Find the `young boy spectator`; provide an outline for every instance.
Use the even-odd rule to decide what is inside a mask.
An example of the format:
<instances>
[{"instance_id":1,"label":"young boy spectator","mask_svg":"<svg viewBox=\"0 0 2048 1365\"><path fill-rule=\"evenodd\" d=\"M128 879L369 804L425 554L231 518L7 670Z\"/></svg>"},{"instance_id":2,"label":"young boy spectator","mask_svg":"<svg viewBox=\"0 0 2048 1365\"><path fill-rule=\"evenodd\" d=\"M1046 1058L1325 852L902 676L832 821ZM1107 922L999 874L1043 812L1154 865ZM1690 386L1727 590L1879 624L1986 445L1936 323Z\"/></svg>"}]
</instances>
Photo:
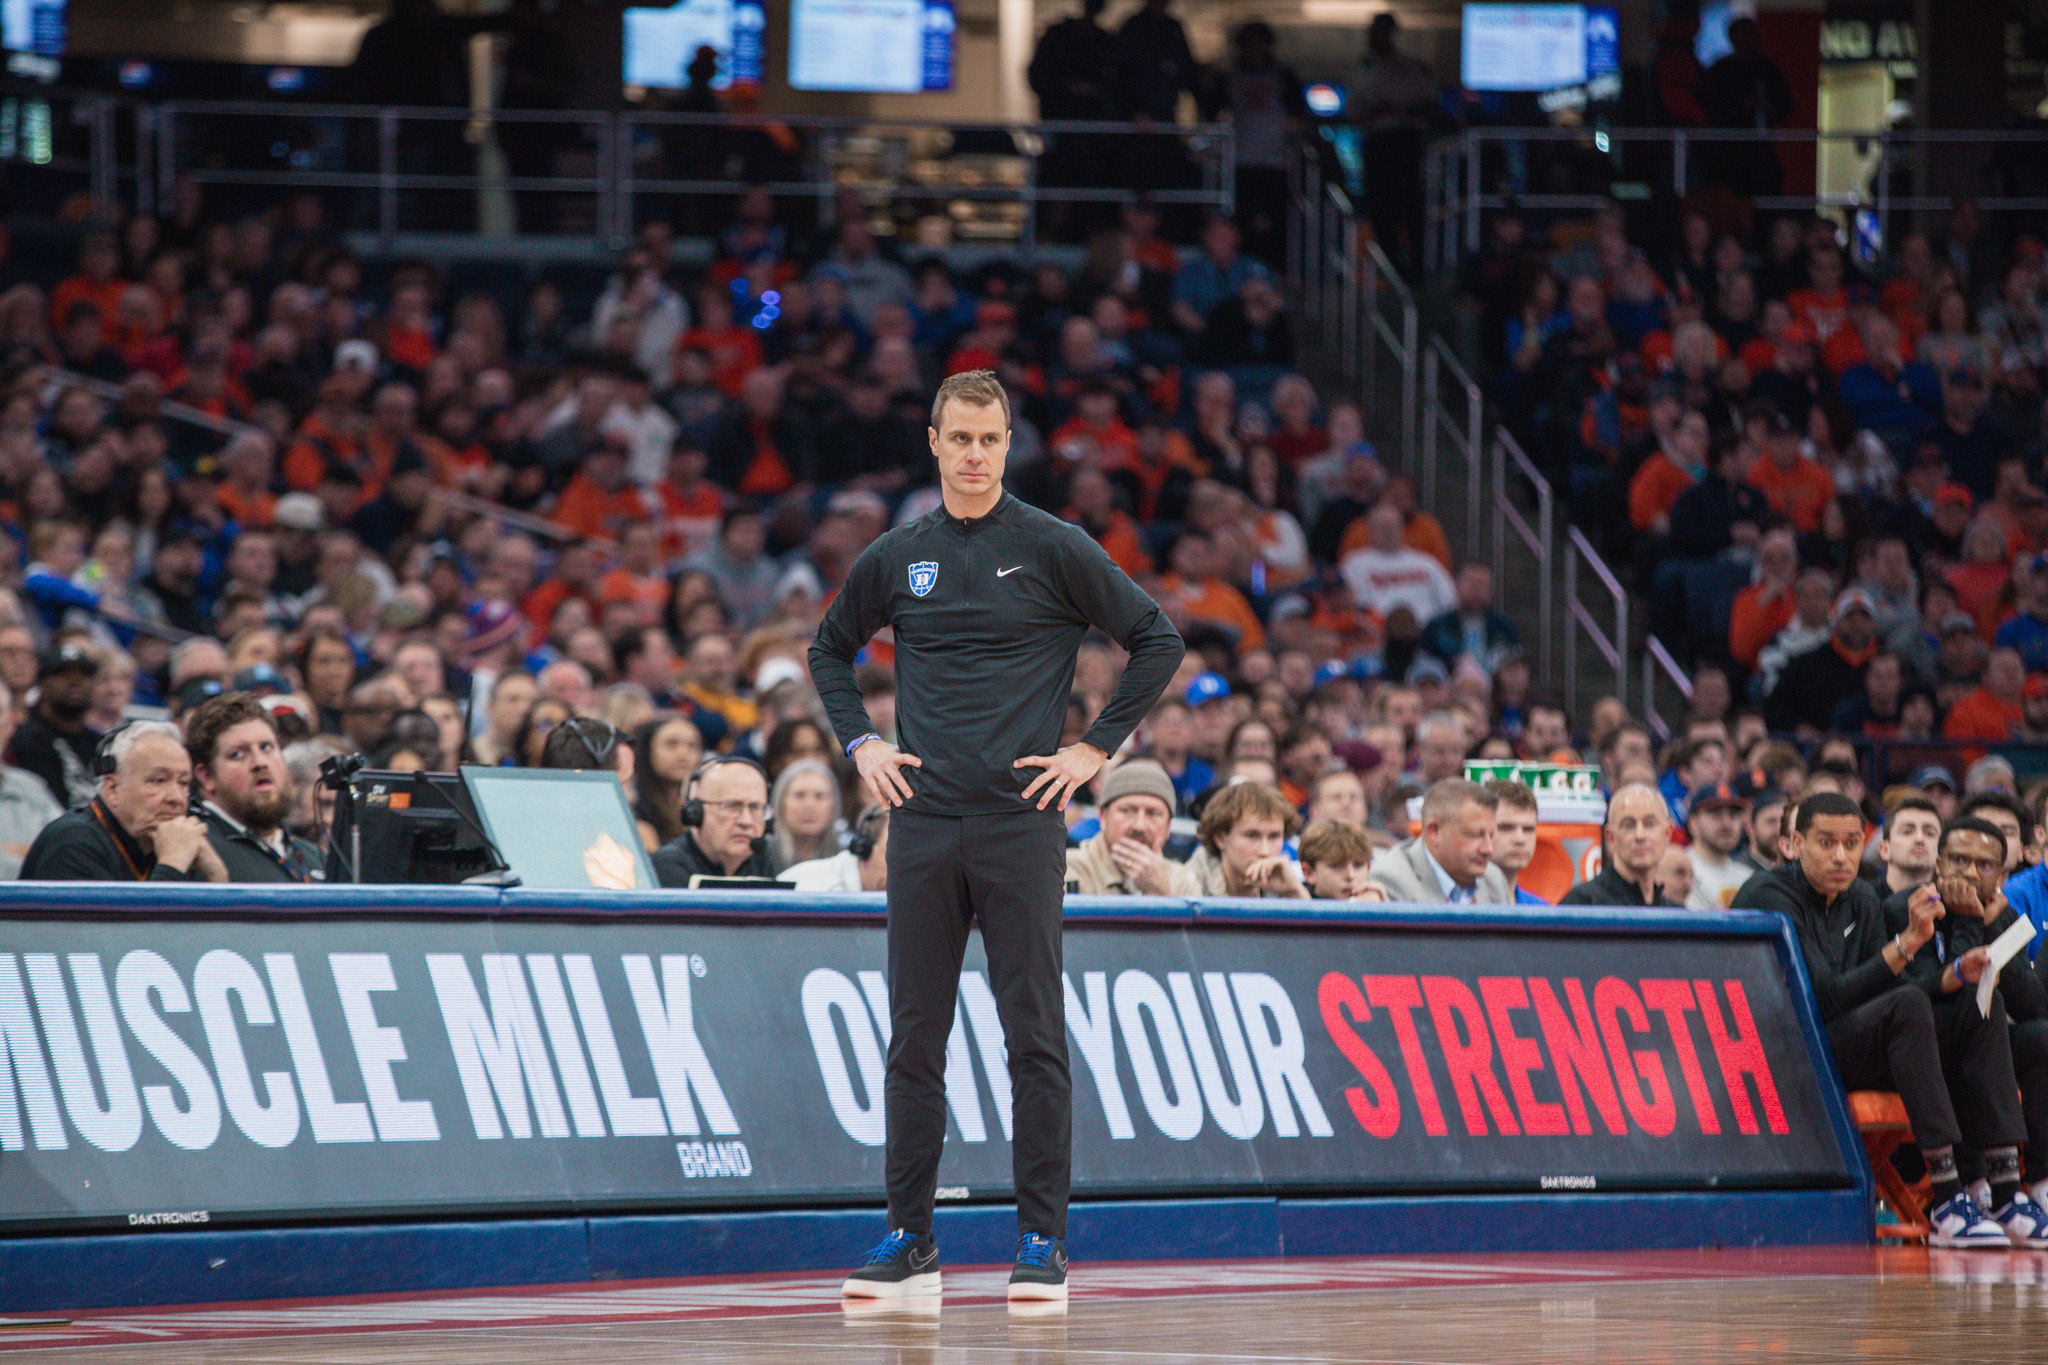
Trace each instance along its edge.
<instances>
[{"instance_id":1,"label":"young boy spectator","mask_svg":"<svg viewBox=\"0 0 2048 1365\"><path fill-rule=\"evenodd\" d=\"M1299 846L1301 872L1311 897L1320 900L1386 901L1385 893L1370 882L1372 843L1361 828L1344 821L1325 818L1310 825L1302 834Z\"/></svg>"}]
</instances>

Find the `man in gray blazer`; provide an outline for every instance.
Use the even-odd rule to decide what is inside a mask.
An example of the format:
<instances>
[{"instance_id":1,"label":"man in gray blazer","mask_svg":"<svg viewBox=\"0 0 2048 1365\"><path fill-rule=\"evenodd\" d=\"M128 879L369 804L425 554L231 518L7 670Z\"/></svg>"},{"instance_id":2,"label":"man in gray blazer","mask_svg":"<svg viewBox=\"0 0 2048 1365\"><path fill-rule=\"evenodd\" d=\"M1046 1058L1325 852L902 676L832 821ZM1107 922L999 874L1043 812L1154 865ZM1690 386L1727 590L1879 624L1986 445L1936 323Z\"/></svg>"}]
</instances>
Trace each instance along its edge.
<instances>
[{"instance_id":1,"label":"man in gray blazer","mask_svg":"<svg viewBox=\"0 0 2048 1365\"><path fill-rule=\"evenodd\" d=\"M1400 843L1374 861L1370 878L1393 902L1412 904L1514 904L1514 892L1504 873L1491 863L1498 800L1480 784L1461 778L1445 778L1430 786L1422 802L1420 835Z\"/></svg>"}]
</instances>

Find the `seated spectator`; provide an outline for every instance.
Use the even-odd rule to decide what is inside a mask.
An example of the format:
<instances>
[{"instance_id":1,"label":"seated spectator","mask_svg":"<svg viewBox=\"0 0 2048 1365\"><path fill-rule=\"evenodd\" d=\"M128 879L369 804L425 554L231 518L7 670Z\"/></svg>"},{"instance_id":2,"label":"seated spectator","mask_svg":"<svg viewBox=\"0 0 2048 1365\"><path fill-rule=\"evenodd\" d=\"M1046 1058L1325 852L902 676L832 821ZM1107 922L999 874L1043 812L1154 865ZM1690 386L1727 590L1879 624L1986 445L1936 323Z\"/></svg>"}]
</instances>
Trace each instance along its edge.
<instances>
[{"instance_id":1,"label":"seated spectator","mask_svg":"<svg viewBox=\"0 0 2048 1365\"><path fill-rule=\"evenodd\" d=\"M2010 1242L2006 1225L1987 1215L1965 1191L1957 1171L1955 1146L1963 1142L1981 1154L2001 1219L2032 1213L2014 1200L2020 1190L2018 1145L2026 1138L2002 1003L1995 998L1988 1019L1978 1013L1970 990L1987 965L1982 948L1943 967L1936 993L1907 969L1934 938L1942 910L1941 897L1932 885L1910 892L1903 926L1888 920L1873 889L1857 876L1865 837L1862 812L1845 795L1820 793L1801 800L1794 824L1795 856L1782 867L1751 880L1735 898L1735 908L1770 910L1788 917L1794 928L1843 1087L1899 1092L1931 1180L1930 1246L2005 1246Z\"/></svg>"},{"instance_id":2,"label":"seated spectator","mask_svg":"<svg viewBox=\"0 0 2048 1365\"><path fill-rule=\"evenodd\" d=\"M1752 672L1759 667L1759 655L1793 620L1795 608L1794 584L1799 570L1796 538L1787 526L1764 531L1757 544L1751 582L1737 592L1730 612L1729 657ZM1824 573L1816 576L1816 606L1814 617L1824 631L1826 604L1833 586Z\"/></svg>"},{"instance_id":3,"label":"seated spectator","mask_svg":"<svg viewBox=\"0 0 2048 1365\"><path fill-rule=\"evenodd\" d=\"M0 881L18 878L24 854L38 834L64 812L42 780L35 775L0 761ZM18 722L12 693L4 681L0 681L0 755L4 753Z\"/></svg>"},{"instance_id":4,"label":"seated spectator","mask_svg":"<svg viewBox=\"0 0 2048 1365\"><path fill-rule=\"evenodd\" d=\"M1524 783L1510 779L1495 779L1483 785L1497 797L1496 828L1492 862L1514 888L1515 904L1549 905L1548 901L1521 886L1518 879L1536 855L1539 807L1534 791Z\"/></svg>"},{"instance_id":5,"label":"seated spectator","mask_svg":"<svg viewBox=\"0 0 2048 1365\"><path fill-rule=\"evenodd\" d=\"M61 815L38 835L22 859L21 880L226 882L229 873L209 841L204 821L190 813L191 761L175 726L163 721L137 721L110 735L96 754L97 792L85 808Z\"/></svg>"},{"instance_id":6,"label":"seated spectator","mask_svg":"<svg viewBox=\"0 0 2048 1365\"><path fill-rule=\"evenodd\" d=\"M1860 424L1890 443L1907 441L1934 427L1944 408L1941 379L1923 363L1905 360L1900 352L1898 328L1880 316L1872 320L1864 333L1869 358L1845 371L1839 383L1839 396Z\"/></svg>"},{"instance_id":7,"label":"seated spectator","mask_svg":"<svg viewBox=\"0 0 2048 1365\"><path fill-rule=\"evenodd\" d=\"M1602 831L1605 864L1600 874L1575 886L1561 898L1561 905L1612 906L1671 906L1656 878L1665 852L1671 841L1671 817L1664 796L1652 787L1631 784L1620 788L1609 799Z\"/></svg>"},{"instance_id":8,"label":"seated spectator","mask_svg":"<svg viewBox=\"0 0 2048 1365\"><path fill-rule=\"evenodd\" d=\"M1275 788L1258 781L1242 780L1222 788L1204 807L1197 827L1200 846L1186 867L1201 896L1308 898L1309 892L1300 879L1296 864L1285 852L1284 843L1300 828L1298 815Z\"/></svg>"},{"instance_id":9,"label":"seated spectator","mask_svg":"<svg viewBox=\"0 0 2048 1365\"><path fill-rule=\"evenodd\" d=\"M1451 667L1461 658L1472 657L1490 676L1506 652L1520 648L1520 638L1512 624L1494 608L1494 582L1492 570L1484 564L1468 563L1460 567L1455 583L1457 605L1450 611L1425 620L1419 647Z\"/></svg>"},{"instance_id":10,"label":"seated spectator","mask_svg":"<svg viewBox=\"0 0 2048 1365\"><path fill-rule=\"evenodd\" d=\"M1881 899L1910 892L1934 879L1938 848L1942 838L1943 818L1935 802L1918 794L1906 796L1891 807L1881 831L1876 853L1883 868L1875 882Z\"/></svg>"},{"instance_id":11,"label":"seated spectator","mask_svg":"<svg viewBox=\"0 0 2048 1365\"><path fill-rule=\"evenodd\" d=\"M750 760L729 757L709 759L685 785L682 819L686 832L653 854L654 870L663 888L687 888L696 876L772 878L773 870L764 833L769 806L766 770Z\"/></svg>"},{"instance_id":12,"label":"seated spectator","mask_svg":"<svg viewBox=\"0 0 2048 1365\"><path fill-rule=\"evenodd\" d=\"M1214 625L1227 633L1237 651L1258 650L1265 644L1264 627L1241 592L1218 576L1214 538L1208 533L1189 526L1175 540L1167 558L1168 569L1153 584L1153 593L1168 617L1182 629L1198 624Z\"/></svg>"},{"instance_id":13,"label":"seated spectator","mask_svg":"<svg viewBox=\"0 0 2048 1365\"><path fill-rule=\"evenodd\" d=\"M1386 893L1370 881L1373 844L1362 828L1344 821L1324 820L1309 824L1300 839L1301 874L1312 899L1325 900L1385 902Z\"/></svg>"},{"instance_id":14,"label":"seated spectator","mask_svg":"<svg viewBox=\"0 0 2048 1365\"><path fill-rule=\"evenodd\" d=\"M778 873L799 863L820 860L837 851L843 822L839 786L827 762L817 757L794 760L781 766L771 787L770 802L773 831L769 837L771 859Z\"/></svg>"},{"instance_id":15,"label":"seated spectator","mask_svg":"<svg viewBox=\"0 0 2048 1365\"><path fill-rule=\"evenodd\" d=\"M1405 524L1399 510L1390 500L1383 500L1365 517L1370 544L1347 552L1338 567L1356 606L1385 618L1398 608L1406 607L1418 622L1431 620L1457 607L1457 593L1449 574L1434 557L1405 545Z\"/></svg>"},{"instance_id":16,"label":"seated spectator","mask_svg":"<svg viewBox=\"0 0 2048 1365\"><path fill-rule=\"evenodd\" d=\"M92 766L100 735L86 724L93 686L101 668L101 652L75 639L62 636L41 653L36 672L36 704L14 733L6 752L6 762L40 779L62 806L76 810L92 800L99 787Z\"/></svg>"},{"instance_id":17,"label":"seated spectator","mask_svg":"<svg viewBox=\"0 0 2048 1365\"><path fill-rule=\"evenodd\" d=\"M1693 790L1688 796L1685 827L1690 841L1687 850L1692 876L1689 894L1678 902L1690 909L1726 909L1739 889L1757 869L1740 858L1751 803L1728 781Z\"/></svg>"},{"instance_id":18,"label":"seated spectator","mask_svg":"<svg viewBox=\"0 0 2048 1365\"><path fill-rule=\"evenodd\" d=\"M1177 799L1172 780L1159 764L1143 758L1123 761L1104 781L1098 808L1101 830L1067 852L1066 889L1072 894L1182 896L1201 894L1196 871L1163 855Z\"/></svg>"},{"instance_id":19,"label":"seated spectator","mask_svg":"<svg viewBox=\"0 0 2048 1365\"><path fill-rule=\"evenodd\" d=\"M1828 640L1788 659L1765 699L1765 720L1773 731L1824 731L1840 703L1861 689L1864 671L1876 651L1874 617L1868 596L1856 588L1841 592L1830 611Z\"/></svg>"},{"instance_id":20,"label":"seated spectator","mask_svg":"<svg viewBox=\"0 0 2048 1365\"><path fill-rule=\"evenodd\" d=\"M322 857L315 845L290 833L285 825L297 801L297 785L288 769L272 712L252 693L237 690L210 699L189 712L182 721L208 840L226 870L228 882L302 883L315 879Z\"/></svg>"},{"instance_id":21,"label":"seated spectator","mask_svg":"<svg viewBox=\"0 0 2048 1365\"><path fill-rule=\"evenodd\" d=\"M1669 437L1660 441L1657 449L1637 470L1629 483L1628 508L1630 522L1637 532L1662 535L1670 530L1670 513L1682 494L1705 476L1710 449L1709 428L1705 414L1689 409L1679 418Z\"/></svg>"},{"instance_id":22,"label":"seated spectator","mask_svg":"<svg viewBox=\"0 0 2048 1365\"><path fill-rule=\"evenodd\" d=\"M2000 647L1990 650L1981 684L1952 706L1941 728L1944 738L1999 743L2016 737L2023 722L2022 694L2026 683L2026 667L2017 649Z\"/></svg>"},{"instance_id":23,"label":"seated spectator","mask_svg":"<svg viewBox=\"0 0 2048 1365\"><path fill-rule=\"evenodd\" d=\"M1973 368L1959 367L1942 378L1939 391L1938 424L1933 424L1932 439L1941 448L1950 474L1982 501L1993 495L1999 463L2012 453L2017 443L2012 433L1988 413L1983 373Z\"/></svg>"},{"instance_id":24,"label":"seated spectator","mask_svg":"<svg viewBox=\"0 0 2048 1365\"><path fill-rule=\"evenodd\" d=\"M1491 864L1499 798L1480 784L1454 776L1431 784L1422 801L1420 834L1399 843L1374 861L1371 878L1393 902L1406 904L1503 905L1516 902L1506 875Z\"/></svg>"},{"instance_id":25,"label":"seated spectator","mask_svg":"<svg viewBox=\"0 0 2048 1365\"><path fill-rule=\"evenodd\" d=\"M2028 673L2048 672L2048 554L2036 554L2023 559L2016 565L2012 581L2015 595L2015 612L2000 624L1993 638L1994 645L2017 650Z\"/></svg>"},{"instance_id":26,"label":"seated spectator","mask_svg":"<svg viewBox=\"0 0 2048 1365\"><path fill-rule=\"evenodd\" d=\"M885 892L887 883L887 849L891 809L878 803L868 806L855 821L847 846L839 852L786 867L777 879L792 884L800 893Z\"/></svg>"},{"instance_id":27,"label":"seated spectator","mask_svg":"<svg viewBox=\"0 0 2048 1365\"><path fill-rule=\"evenodd\" d=\"M1833 479L1820 465L1802 452L1800 433L1777 408L1753 404L1757 424L1762 427L1761 456L1749 471L1749 482L1762 492L1772 509L1788 520L1800 536L1811 536L1820 532L1823 514L1836 493Z\"/></svg>"}]
</instances>

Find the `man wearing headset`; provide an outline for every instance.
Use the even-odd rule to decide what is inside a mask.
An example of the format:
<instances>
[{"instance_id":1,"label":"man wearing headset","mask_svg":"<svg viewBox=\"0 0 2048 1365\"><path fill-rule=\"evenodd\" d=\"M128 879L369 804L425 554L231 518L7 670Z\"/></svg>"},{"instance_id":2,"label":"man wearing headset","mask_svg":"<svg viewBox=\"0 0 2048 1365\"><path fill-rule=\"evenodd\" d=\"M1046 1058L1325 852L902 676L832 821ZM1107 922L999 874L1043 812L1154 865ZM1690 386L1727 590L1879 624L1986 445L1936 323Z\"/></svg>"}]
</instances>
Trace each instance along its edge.
<instances>
[{"instance_id":1,"label":"man wearing headset","mask_svg":"<svg viewBox=\"0 0 2048 1365\"><path fill-rule=\"evenodd\" d=\"M834 855L802 862L785 869L778 879L793 884L796 890L816 893L878 891L886 890L889 807L878 803L868 806L856 820L853 835L845 849Z\"/></svg>"},{"instance_id":2,"label":"man wearing headset","mask_svg":"<svg viewBox=\"0 0 2048 1365\"><path fill-rule=\"evenodd\" d=\"M893 1298L941 1292L932 1214L947 1123L946 1061L968 933L979 923L1002 1024L1013 1098L1013 1163L1020 1236L1008 1297L1057 1301L1067 1299L1066 1221L1071 1165L1071 1085L1063 997L1061 919L1066 866L1063 810L1125 740L1172 677L1185 648L1157 605L1080 529L1007 496L1002 483L1010 440L1010 401L992 371L950 375L935 394L928 436L941 486L942 507L878 537L859 557L823 619L809 653L812 678L872 800L890 805L887 950L892 1023L885 1084L889 1232L842 1286L853 1297ZM1131 653L1115 693L1080 741L1060 747L1079 645L1095 628ZM854 657L885 624L894 627L898 745L877 735L856 681Z\"/></svg>"},{"instance_id":3,"label":"man wearing headset","mask_svg":"<svg viewBox=\"0 0 2048 1365\"><path fill-rule=\"evenodd\" d=\"M85 808L64 814L42 831L23 858L22 880L227 882L228 871L208 840L205 822L190 813L191 761L176 726L164 721L132 722L109 731L94 752L92 767L98 778L97 793Z\"/></svg>"},{"instance_id":4,"label":"man wearing headset","mask_svg":"<svg viewBox=\"0 0 2048 1365\"><path fill-rule=\"evenodd\" d=\"M727 756L710 758L686 781L681 817L685 832L652 854L652 863L661 887L686 889L694 876L771 878L774 874L767 850L768 782L765 771L751 759Z\"/></svg>"}]
</instances>

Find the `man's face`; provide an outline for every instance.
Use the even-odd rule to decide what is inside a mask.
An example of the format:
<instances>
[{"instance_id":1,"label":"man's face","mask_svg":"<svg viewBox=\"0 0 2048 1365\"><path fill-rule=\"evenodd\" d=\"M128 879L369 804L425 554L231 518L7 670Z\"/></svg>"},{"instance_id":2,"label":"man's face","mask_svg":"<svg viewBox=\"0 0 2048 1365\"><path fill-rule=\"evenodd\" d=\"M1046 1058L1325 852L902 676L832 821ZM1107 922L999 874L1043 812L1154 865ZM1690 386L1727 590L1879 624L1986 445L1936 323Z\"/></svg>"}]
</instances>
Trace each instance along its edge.
<instances>
[{"instance_id":1,"label":"man's face","mask_svg":"<svg viewBox=\"0 0 2048 1365\"><path fill-rule=\"evenodd\" d=\"M688 655L688 671L691 682L714 692L732 691L736 673L735 655L731 643L721 635L709 634L700 637L691 643Z\"/></svg>"},{"instance_id":2,"label":"man's face","mask_svg":"<svg viewBox=\"0 0 2048 1365\"><path fill-rule=\"evenodd\" d=\"M1977 817L1998 828L2006 843L2005 870L2009 872L2016 868L2024 851L2020 822L2012 812L1992 807L1986 807L1973 812Z\"/></svg>"},{"instance_id":3,"label":"man's face","mask_svg":"<svg viewBox=\"0 0 2048 1365\"><path fill-rule=\"evenodd\" d=\"M1854 815L1816 815L1803 833L1797 836L1802 869L1810 884L1830 898L1844 893L1856 877L1864 842L1863 820Z\"/></svg>"},{"instance_id":4,"label":"man's face","mask_svg":"<svg viewBox=\"0 0 2048 1365\"><path fill-rule=\"evenodd\" d=\"M929 445L938 463L940 480L946 491L974 502L1000 491L1010 443L1010 431L1001 404L973 404L956 398L947 400L940 414L940 427L928 428Z\"/></svg>"},{"instance_id":5,"label":"man's face","mask_svg":"<svg viewBox=\"0 0 2048 1365\"><path fill-rule=\"evenodd\" d=\"M218 736L212 764L196 773L203 796L219 805L233 819L252 830L267 831L278 827L292 807L296 791L283 759L274 726L264 720L249 720L228 728Z\"/></svg>"},{"instance_id":6,"label":"man's face","mask_svg":"<svg viewBox=\"0 0 2048 1365\"><path fill-rule=\"evenodd\" d=\"M68 667L42 678L39 687L41 705L54 716L71 719L82 717L90 704L91 691L96 675L96 670Z\"/></svg>"},{"instance_id":7,"label":"man's face","mask_svg":"<svg viewBox=\"0 0 2048 1365\"><path fill-rule=\"evenodd\" d=\"M1689 831L1694 842L1716 855L1725 858L1734 852L1742 840L1744 827L1743 812L1739 806L1721 804L1708 806L1690 813Z\"/></svg>"},{"instance_id":8,"label":"man's face","mask_svg":"<svg viewBox=\"0 0 2048 1365\"><path fill-rule=\"evenodd\" d=\"M184 746L165 735L148 734L135 738L117 772L103 779L100 791L105 804L124 829L145 849L153 849L154 830L162 823L188 813L192 768Z\"/></svg>"},{"instance_id":9,"label":"man's face","mask_svg":"<svg viewBox=\"0 0 2048 1365\"><path fill-rule=\"evenodd\" d=\"M1782 830L1784 807L1782 801L1752 809L1748 819L1750 856L1761 865L1770 866L1778 861L1779 840Z\"/></svg>"},{"instance_id":10,"label":"man's face","mask_svg":"<svg viewBox=\"0 0 2048 1365\"><path fill-rule=\"evenodd\" d=\"M1942 824L1934 813L1915 809L1897 811L1887 826L1879 854L1889 866L1918 877L1924 877L1933 869Z\"/></svg>"},{"instance_id":11,"label":"man's face","mask_svg":"<svg viewBox=\"0 0 2048 1365\"><path fill-rule=\"evenodd\" d=\"M767 811L767 785L761 773L746 763L729 763L716 766L698 782L695 795L704 804L704 820L695 833L700 847L711 859L730 871L740 866L752 854L752 840L764 834Z\"/></svg>"},{"instance_id":12,"label":"man's face","mask_svg":"<svg viewBox=\"0 0 2048 1365\"><path fill-rule=\"evenodd\" d=\"M1618 871L1633 881L1652 873L1670 840L1670 822L1668 810L1661 796L1650 790L1634 789L1618 793L1610 804L1605 830L1609 853Z\"/></svg>"},{"instance_id":13,"label":"man's face","mask_svg":"<svg viewBox=\"0 0 2048 1365\"><path fill-rule=\"evenodd\" d=\"M1874 621L1871 613L1859 606L1845 612L1835 627L1835 636L1845 648L1853 652L1867 648L1874 640Z\"/></svg>"},{"instance_id":14,"label":"man's face","mask_svg":"<svg viewBox=\"0 0 2048 1365\"><path fill-rule=\"evenodd\" d=\"M1363 860L1308 864L1303 865L1304 878L1313 897L1317 899L1348 900L1353 898L1368 885L1371 863Z\"/></svg>"},{"instance_id":15,"label":"man's face","mask_svg":"<svg viewBox=\"0 0 2048 1365\"><path fill-rule=\"evenodd\" d=\"M1182 707L1175 706L1162 709L1150 720L1148 728L1154 749L1176 756L1186 753L1192 741L1192 726L1191 713Z\"/></svg>"},{"instance_id":16,"label":"man's face","mask_svg":"<svg viewBox=\"0 0 2048 1365\"><path fill-rule=\"evenodd\" d=\"M1162 801L1150 795L1134 794L1122 796L1101 810L1102 831L1106 844L1112 847L1125 839L1135 840L1157 853L1164 848L1171 820L1171 813Z\"/></svg>"},{"instance_id":17,"label":"man's face","mask_svg":"<svg viewBox=\"0 0 2048 1365\"><path fill-rule=\"evenodd\" d=\"M1326 775L1317 784L1311 810L1311 819L1338 819L1363 828L1367 817L1367 801L1363 783L1357 775L1347 770Z\"/></svg>"},{"instance_id":18,"label":"man's face","mask_svg":"<svg viewBox=\"0 0 2048 1365\"><path fill-rule=\"evenodd\" d=\"M2007 868L2006 855L2012 847L2010 839L2002 851L1997 841L1982 832L1964 829L1952 831L1944 841L1935 873L1939 879L1963 878L1975 882L1981 900L1987 904L2000 890Z\"/></svg>"},{"instance_id":19,"label":"man's face","mask_svg":"<svg viewBox=\"0 0 2048 1365\"><path fill-rule=\"evenodd\" d=\"M1535 707L1530 710L1525 731L1525 744L1530 754L1543 757L1570 745L1570 737L1564 712L1548 707Z\"/></svg>"},{"instance_id":20,"label":"man's face","mask_svg":"<svg viewBox=\"0 0 2048 1365\"><path fill-rule=\"evenodd\" d=\"M1193 751L1206 757L1220 756L1227 740L1229 731L1234 723L1234 713L1231 702L1225 697L1203 703L1193 711L1191 745Z\"/></svg>"},{"instance_id":21,"label":"man's face","mask_svg":"<svg viewBox=\"0 0 2048 1365\"><path fill-rule=\"evenodd\" d=\"M1430 783L1462 774L1467 745L1460 727L1449 725L1437 725L1430 728L1418 739L1419 767L1422 780Z\"/></svg>"},{"instance_id":22,"label":"man's face","mask_svg":"<svg viewBox=\"0 0 2048 1365\"><path fill-rule=\"evenodd\" d=\"M538 697L538 687L530 677L519 677L505 680L499 684L491 698L489 720L491 728L498 734L508 737L514 734Z\"/></svg>"},{"instance_id":23,"label":"man's face","mask_svg":"<svg viewBox=\"0 0 2048 1365\"><path fill-rule=\"evenodd\" d=\"M1241 877L1247 868L1259 860L1280 855L1284 842L1284 828L1280 819L1259 815L1251 815L1240 819L1220 840L1220 857L1227 874Z\"/></svg>"},{"instance_id":24,"label":"man's face","mask_svg":"<svg viewBox=\"0 0 2048 1365\"><path fill-rule=\"evenodd\" d=\"M1317 776L1329 769L1333 758L1332 748L1328 739L1318 732L1304 737L1288 748L1282 757L1284 770L1290 779L1303 786L1311 786Z\"/></svg>"},{"instance_id":25,"label":"man's face","mask_svg":"<svg viewBox=\"0 0 2048 1365\"><path fill-rule=\"evenodd\" d=\"M1532 809L1510 806L1503 803L1496 812L1493 860L1512 881L1533 859L1537 838L1537 812Z\"/></svg>"},{"instance_id":26,"label":"man's face","mask_svg":"<svg viewBox=\"0 0 2048 1365\"><path fill-rule=\"evenodd\" d=\"M1476 801L1467 801L1451 819L1426 823L1423 830L1425 846L1441 867L1460 885L1471 885L1483 876L1493 857L1497 813Z\"/></svg>"}]
</instances>

